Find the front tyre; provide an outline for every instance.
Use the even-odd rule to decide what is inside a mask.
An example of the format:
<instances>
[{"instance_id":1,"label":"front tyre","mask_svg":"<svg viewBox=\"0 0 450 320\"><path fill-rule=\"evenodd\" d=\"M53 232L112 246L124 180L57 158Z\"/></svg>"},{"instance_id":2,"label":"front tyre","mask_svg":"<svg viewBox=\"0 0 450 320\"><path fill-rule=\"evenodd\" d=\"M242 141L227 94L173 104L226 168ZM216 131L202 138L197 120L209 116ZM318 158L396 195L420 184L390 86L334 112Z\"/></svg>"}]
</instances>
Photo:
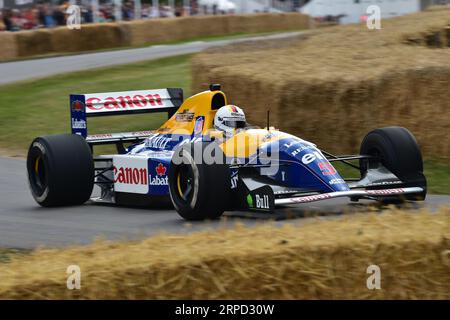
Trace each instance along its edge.
<instances>
[{"instance_id":1,"label":"front tyre","mask_svg":"<svg viewBox=\"0 0 450 320\"><path fill-rule=\"evenodd\" d=\"M213 142L211 143L198 142L185 145L176 151L169 170L169 184L170 194L174 207L181 217L189 221L212 220L220 218L226 209L229 201L231 186L231 181L229 167L227 166L223 152L218 145ZM204 158L204 154L211 154L217 161L210 161Z\"/></svg>"},{"instance_id":2,"label":"front tyre","mask_svg":"<svg viewBox=\"0 0 450 320\"><path fill-rule=\"evenodd\" d=\"M424 200L426 196L427 181L423 173L423 165L422 154L415 138L411 132L404 128L400 127L387 127L374 130L367 134L361 145L360 154L374 156L378 160L372 161L366 161L362 160L360 163L362 178L369 168L377 167L380 163L399 178L403 182L406 187L421 187L425 190L420 194L406 195L405 200Z\"/></svg>"},{"instance_id":3,"label":"front tyre","mask_svg":"<svg viewBox=\"0 0 450 320\"><path fill-rule=\"evenodd\" d=\"M36 202L42 206L49 207L79 205L84 204L90 197L92 193L94 182L94 164L90 148L82 136L67 134L63 135L58 135L39 137L33 141L28 151L27 162L28 179L31 192Z\"/></svg>"}]
</instances>

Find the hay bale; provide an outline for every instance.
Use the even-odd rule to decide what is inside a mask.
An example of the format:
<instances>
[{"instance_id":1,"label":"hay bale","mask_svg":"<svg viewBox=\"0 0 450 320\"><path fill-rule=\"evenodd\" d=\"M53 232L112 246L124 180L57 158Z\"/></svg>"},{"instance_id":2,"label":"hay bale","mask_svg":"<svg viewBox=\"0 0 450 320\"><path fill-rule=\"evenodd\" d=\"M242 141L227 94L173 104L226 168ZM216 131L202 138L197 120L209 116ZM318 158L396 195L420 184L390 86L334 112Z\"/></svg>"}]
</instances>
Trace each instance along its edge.
<instances>
[{"instance_id":1,"label":"hay bale","mask_svg":"<svg viewBox=\"0 0 450 320\"><path fill-rule=\"evenodd\" d=\"M237 16L212 16L156 19L117 23L89 24L83 25L80 30L71 30L65 27L58 28L19 32L12 36L1 36L4 38L8 37L16 39L18 56L25 57L57 53L78 52L127 46L136 46L186 40L201 37L230 35L236 33L247 33L308 28L308 18L303 15L294 13L292 14L269 14ZM12 55L6 52L2 55L7 57Z\"/></svg>"},{"instance_id":2,"label":"hay bale","mask_svg":"<svg viewBox=\"0 0 450 320\"><path fill-rule=\"evenodd\" d=\"M2 43L2 48L0 51L0 61L4 61L14 59L16 58L18 53L17 51L16 34L11 32L0 32L0 43Z\"/></svg>"},{"instance_id":3,"label":"hay bale","mask_svg":"<svg viewBox=\"0 0 450 320\"><path fill-rule=\"evenodd\" d=\"M308 16L296 13L282 13L278 14L254 14L230 16L228 18L230 25L230 33L248 33L267 32L281 30L292 30L305 29L309 27L309 18Z\"/></svg>"},{"instance_id":4,"label":"hay bale","mask_svg":"<svg viewBox=\"0 0 450 320\"><path fill-rule=\"evenodd\" d=\"M44 29L28 31L22 31L15 33L16 40L17 44L18 56L21 57L27 57L34 56L43 55L55 52L52 46L51 35L52 30Z\"/></svg>"},{"instance_id":5,"label":"hay bale","mask_svg":"<svg viewBox=\"0 0 450 320\"><path fill-rule=\"evenodd\" d=\"M444 30L446 37L446 39L447 47L450 47L450 26L447 26Z\"/></svg>"},{"instance_id":6,"label":"hay bale","mask_svg":"<svg viewBox=\"0 0 450 320\"><path fill-rule=\"evenodd\" d=\"M64 27L53 29L51 33L51 41L54 52L80 52L100 49L115 48L129 45L129 38L127 34L127 30L118 24L108 23L103 24L95 24L83 25L81 29L77 30L76 29L72 30Z\"/></svg>"},{"instance_id":7,"label":"hay bale","mask_svg":"<svg viewBox=\"0 0 450 320\"><path fill-rule=\"evenodd\" d=\"M175 18L172 19L156 20L144 20L124 23L127 29L130 33L131 46L137 46L152 43L168 42L169 41L178 40L182 34L182 30L177 29L176 25Z\"/></svg>"},{"instance_id":8,"label":"hay bale","mask_svg":"<svg viewBox=\"0 0 450 320\"><path fill-rule=\"evenodd\" d=\"M246 109L250 121L261 126L265 126L265 110L272 109L274 124L281 129L317 143L320 147L337 153L358 153L360 143L367 132L377 127L396 125L407 127L416 135L427 158L450 159L450 146L439 135L450 130L450 64L447 51L444 47L444 30L450 21L450 16L444 11L432 11L383 21L383 32L370 32L363 24L331 27L325 30L316 30L305 37L294 39L242 44L207 51L195 57L193 63L193 93L202 88L201 84L209 82L221 82L230 99ZM412 39L422 39L415 41L424 44L428 33L433 35L433 47L404 45ZM202 70L208 70L207 76Z\"/></svg>"},{"instance_id":9,"label":"hay bale","mask_svg":"<svg viewBox=\"0 0 450 320\"><path fill-rule=\"evenodd\" d=\"M147 20L129 22L125 23L131 34L131 45L138 45L176 41L200 37L215 36L219 36L240 33L252 33L285 30L304 29L309 26L309 20L307 16L295 13L288 14L259 14L245 15L223 16L206 16Z\"/></svg>"},{"instance_id":10,"label":"hay bale","mask_svg":"<svg viewBox=\"0 0 450 320\"><path fill-rule=\"evenodd\" d=\"M233 229L222 229L183 235L163 235L136 242L98 242L88 246L54 250L42 249L0 265L0 274L4 275L0 284L0 296L4 299L282 299L450 299L450 210L444 207L438 213L393 211L381 214L361 213L338 219L312 221L308 224L279 226L267 225L250 228L239 226ZM81 268L81 290L69 291L66 287L66 267L76 264ZM369 265L378 265L381 271L381 290L369 290L366 285L369 276L366 272Z\"/></svg>"}]
</instances>

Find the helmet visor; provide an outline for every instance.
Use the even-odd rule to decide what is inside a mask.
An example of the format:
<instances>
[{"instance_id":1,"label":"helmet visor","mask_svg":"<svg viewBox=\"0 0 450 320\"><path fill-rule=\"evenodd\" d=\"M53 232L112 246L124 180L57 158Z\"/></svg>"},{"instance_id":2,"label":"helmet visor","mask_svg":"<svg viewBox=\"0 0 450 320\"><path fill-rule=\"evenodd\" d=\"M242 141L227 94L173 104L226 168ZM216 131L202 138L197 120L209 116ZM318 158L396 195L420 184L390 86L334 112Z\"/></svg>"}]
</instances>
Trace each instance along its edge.
<instances>
[{"instance_id":1,"label":"helmet visor","mask_svg":"<svg viewBox=\"0 0 450 320\"><path fill-rule=\"evenodd\" d=\"M246 124L246 122L244 121L234 121L226 120L228 121L224 121L224 125L228 127L235 128L245 128Z\"/></svg>"}]
</instances>

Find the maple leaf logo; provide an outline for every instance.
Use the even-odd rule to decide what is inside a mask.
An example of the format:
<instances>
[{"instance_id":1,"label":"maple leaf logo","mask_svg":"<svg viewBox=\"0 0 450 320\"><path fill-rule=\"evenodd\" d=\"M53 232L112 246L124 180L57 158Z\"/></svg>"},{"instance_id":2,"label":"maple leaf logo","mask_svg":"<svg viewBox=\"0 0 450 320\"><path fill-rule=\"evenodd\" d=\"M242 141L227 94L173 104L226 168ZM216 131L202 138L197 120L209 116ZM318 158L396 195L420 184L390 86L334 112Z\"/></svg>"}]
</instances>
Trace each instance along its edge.
<instances>
[{"instance_id":1,"label":"maple leaf logo","mask_svg":"<svg viewBox=\"0 0 450 320\"><path fill-rule=\"evenodd\" d=\"M82 109L82 102L78 101L75 101L72 106L73 110L77 111L81 111Z\"/></svg>"},{"instance_id":2,"label":"maple leaf logo","mask_svg":"<svg viewBox=\"0 0 450 320\"><path fill-rule=\"evenodd\" d=\"M155 168L157 169L155 169L158 176L164 176L166 173L167 169L162 163L158 163L160 164Z\"/></svg>"}]
</instances>

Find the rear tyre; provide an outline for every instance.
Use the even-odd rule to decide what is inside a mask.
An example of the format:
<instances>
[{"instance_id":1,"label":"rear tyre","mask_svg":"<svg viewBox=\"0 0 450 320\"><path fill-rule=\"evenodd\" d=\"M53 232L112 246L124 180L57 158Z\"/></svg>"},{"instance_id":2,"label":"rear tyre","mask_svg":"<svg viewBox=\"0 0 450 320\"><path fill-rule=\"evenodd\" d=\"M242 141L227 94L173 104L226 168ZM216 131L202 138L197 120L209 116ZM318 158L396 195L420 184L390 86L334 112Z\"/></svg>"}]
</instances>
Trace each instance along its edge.
<instances>
[{"instance_id":1,"label":"rear tyre","mask_svg":"<svg viewBox=\"0 0 450 320\"><path fill-rule=\"evenodd\" d=\"M231 181L229 168L225 161L225 156L219 146L213 142L211 143L199 142L186 145L176 151L169 170L169 184L170 194L174 207L181 217L189 221L212 220L220 218L226 209L229 202L231 186ZM212 153L218 161L210 162L202 156L208 154L210 150L214 150Z\"/></svg>"},{"instance_id":2,"label":"rear tyre","mask_svg":"<svg viewBox=\"0 0 450 320\"><path fill-rule=\"evenodd\" d=\"M424 200L426 196L426 188L427 184L425 176L423 174L423 165L422 154L415 138L410 131L401 127L387 127L385 128L377 129L370 132L364 139L361 146L360 154L365 155L369 155L377 157L380 160L372 161L361 160L360 164L361 170L361 175L364 176L368 168L373 168L381 164L389 170L405 183L406 187L423 187L425 191L420 194L408 195L404 196L404 200Z\"/></svg>"},{"instance_id":3,"label":"rear tyre","mask_svg":"<svg viewBox=\"0 0 450 320\"><path fill-rule=\"evenodd\" d=\"M36 202L42 206L47 207L79 205L85 203L90 197L92 193L94 182L94 164L90 148L82 136L67 134L64 135L58 135L39 137L33 141L28 151L27 162L28 179L31 192Z\"/></svg>"}]
</instances>

